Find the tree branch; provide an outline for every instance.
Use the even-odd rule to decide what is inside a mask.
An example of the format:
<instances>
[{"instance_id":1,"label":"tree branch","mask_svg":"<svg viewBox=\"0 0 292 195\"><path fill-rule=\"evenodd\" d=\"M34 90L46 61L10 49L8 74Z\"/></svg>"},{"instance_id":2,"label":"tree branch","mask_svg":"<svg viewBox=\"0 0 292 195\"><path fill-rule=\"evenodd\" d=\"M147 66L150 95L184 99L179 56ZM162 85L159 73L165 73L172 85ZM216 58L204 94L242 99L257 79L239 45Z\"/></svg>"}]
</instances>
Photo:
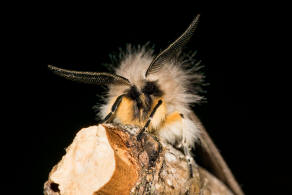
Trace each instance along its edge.
<instances>
[{"instance_id":1,"label":"tree branch","mask_svg":"<svg viewBox=\"0 0 292 195\"><path fill-rule=\"evenodd\" d=\"M93 194L97 195L102 194L195 194L201 195L218 194L232 194L225 185L205 170L197 166L193 161L193 178L189 178L187 162L183 153L172 146L164 143L160 143L156 137L150 134L145 133L141 141L137 141L136 136L138 129L134 128L117 126L117 125L108 124L106 125L92 126L79 131L71 144L66 150L66 154L58 164L54 166L49 175L48 181L44 185L44 194L49 195L66 195L83 194L81 195Z\"/></svg>"}]
</instances>

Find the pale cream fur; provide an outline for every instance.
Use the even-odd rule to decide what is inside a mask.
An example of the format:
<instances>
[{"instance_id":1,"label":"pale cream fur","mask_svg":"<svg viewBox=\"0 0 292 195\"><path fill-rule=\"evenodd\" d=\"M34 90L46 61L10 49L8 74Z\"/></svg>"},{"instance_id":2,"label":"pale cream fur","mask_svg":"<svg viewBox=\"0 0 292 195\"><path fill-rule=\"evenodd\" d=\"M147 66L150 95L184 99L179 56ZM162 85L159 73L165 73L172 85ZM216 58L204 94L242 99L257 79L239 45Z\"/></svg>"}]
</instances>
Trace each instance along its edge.
<instances>
[{"instance_id":1,"label":"pale cream fur","mask_svg":"<svg viewBox=\"0 0 292 195\"><path fill-rule=\"evenodd\" d=\"M126 78L140 90L146 81L157 81L160 88L164 93L163 98L162 96L166 109L166 116L174 112L178 112L184 115L183 123L179 121L170 124L160 125L163 128L158 129L161 139L173 144L182 139L182 136L185 136L188 145L193 146L198 137L198 133L199 131L194 122L189 119L188 116L192 111L189 105L198 102L202 99L192 87L195 85L200 85L203 78L202 74L195 72L197 67L190 69L185 68L192 59L190 56L181 57L166 64L156 73L152 74L145 78L145 73L148 67L154 58L152 50L147 50L143 47L137 50L136 50L128 46L128 51L121 60L120 65L116 70L116 74L120 75ZM126 90L130 86L122 85L110 85L107 99L106 100L107 103L101 106L100 115L101 117L105 117L110 110L113 101ZM155 124L156 128L159 125Z\"/></svg>"}]
</instances>

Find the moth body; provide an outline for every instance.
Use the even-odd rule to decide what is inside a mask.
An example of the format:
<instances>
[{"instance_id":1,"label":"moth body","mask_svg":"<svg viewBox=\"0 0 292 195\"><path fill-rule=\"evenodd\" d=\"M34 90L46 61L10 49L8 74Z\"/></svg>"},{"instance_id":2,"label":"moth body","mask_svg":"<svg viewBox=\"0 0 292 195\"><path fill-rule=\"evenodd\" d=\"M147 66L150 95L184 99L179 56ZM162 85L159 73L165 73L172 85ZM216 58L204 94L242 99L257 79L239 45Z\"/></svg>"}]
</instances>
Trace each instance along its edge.
<instances>
[{"instance_id":1,"label":"moth body","mask_svg":"<svg viewBox=\"0 0 292 195\"><path fill-rule=\"evenodd\" d=\"M199 94L201 85L203 80L203 75L198 72L198 67L192 55L187 55L182 53L182 49L190 39L196 28L199 19L199 15L197 15L185 32L156 56L153 55L153 50L142 47L132 50L130 46L119 63L119 67L115 69L115 73L95 72L84 72L68 70L49 65L49 68L56 74L71 80L90 84L105 85L109 87L105 103L99 107L99 114L102 119L101 123L114 122L129 125L139 126L141 130L137 134L137 140L140 140L145 131L155 134L160 140L182 148L188 162L190 177L193 175L190 150L193 147L200 136L201 145L218 177L231 188L234 193L240 195L244 194L221 155L209 136L192 111L191 105L198 103L202 98Z\"/></svg>"}]
</instances>

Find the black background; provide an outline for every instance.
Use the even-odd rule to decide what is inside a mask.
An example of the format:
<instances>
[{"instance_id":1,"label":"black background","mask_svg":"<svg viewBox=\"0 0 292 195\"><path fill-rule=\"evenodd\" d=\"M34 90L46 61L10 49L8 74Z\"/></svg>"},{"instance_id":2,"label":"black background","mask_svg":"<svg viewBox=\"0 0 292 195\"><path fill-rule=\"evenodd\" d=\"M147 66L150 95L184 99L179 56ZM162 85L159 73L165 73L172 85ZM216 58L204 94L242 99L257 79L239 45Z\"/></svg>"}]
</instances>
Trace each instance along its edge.
<instances>
[{"instance_id":1,"label":"black background","mask_svg":"<svg viewBox=\"0 0 292 195\"><path fill-rule=\"evenodd\" d=\"M109 54L113 54L130 43L134 45L143 44L149 41L155 45L156 53L165 47L182 33L197 14L201 14L200 24L196 33L185 50L198 50L198 59L202 60L207 81L210 85L205 88L207 102L193 108L202 121L241 185L246 194L282 194L288 184L289 151L285 150L290 147L289 136L285 135L291 128L287 124L290 118L289 75L288 66L292 64L281 59L285 52L281 44L285 42L282 36L285 32L281 25L286 23L284 13L275 14L276 5L222 2L216 3L195 1L191 3L178 2L159 5L148 2L137 2L130 5L118 5L113 2L108 5L84 5L74 4L60 5L48 3L29 10L19 17L21 28L20 47L25 57L20 59L26 62L18 66L25 66L30 73L25 82L17 85L18 92L23 98L16 100L26 107L20 117L27 119L22 124L28 129L19 133L21 147L25 150L17 160L23 161L30 178L25 188L32 194L41 194L43 186L52 167L59 161L79 129L96 123L95 112L92 108L99 100L96 95L104 92L103 88L71 82L58 77L48 71L47 65L52 64L68 69L92 71L106 71L102 64L110 63Z\"/></svg>"}]
</instances>

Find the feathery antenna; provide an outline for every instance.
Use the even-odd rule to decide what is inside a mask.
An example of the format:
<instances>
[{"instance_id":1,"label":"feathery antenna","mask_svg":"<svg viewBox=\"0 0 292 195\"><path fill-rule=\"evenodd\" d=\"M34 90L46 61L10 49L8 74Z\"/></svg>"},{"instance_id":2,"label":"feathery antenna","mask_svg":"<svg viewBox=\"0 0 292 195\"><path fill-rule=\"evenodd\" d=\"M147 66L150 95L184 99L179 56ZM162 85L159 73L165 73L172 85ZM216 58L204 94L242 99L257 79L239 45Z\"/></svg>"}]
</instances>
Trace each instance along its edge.
<instances>
[{"instance_id":1,"label":"feathery antenna","mask_svg":"<svg viewBox=\"0 0 292 195\"><path fill-rule=\"evenodd\" d=\"M91 84L97 84L95 85L104 84L118 84L131 85L130 81L127 79L121 76L113 74L101 72L88 72L76 71L68 70L60 68L50 65L48 65L48 68L55 74L63 77L67 79L84 83Z\"/></svg>"},{"instance_id":2,"label":"feathery antenna","mask_svg":"<svg viewBox=\"0 0 292 195\"><path fill-rule=\"evenodd\" d=\"M199 20L200 14L198 14L189 26L185 32L172 43L164 50L157 55L151 63L148 68L145 74L145 77L149 76L148 75L159 71L162 66L163 66L165 62L171 60L172 58L177 56L177 54L179 54L181 50L188 42L192 36L194 32L195 31Z\"/></svg>"}]
</instances>

